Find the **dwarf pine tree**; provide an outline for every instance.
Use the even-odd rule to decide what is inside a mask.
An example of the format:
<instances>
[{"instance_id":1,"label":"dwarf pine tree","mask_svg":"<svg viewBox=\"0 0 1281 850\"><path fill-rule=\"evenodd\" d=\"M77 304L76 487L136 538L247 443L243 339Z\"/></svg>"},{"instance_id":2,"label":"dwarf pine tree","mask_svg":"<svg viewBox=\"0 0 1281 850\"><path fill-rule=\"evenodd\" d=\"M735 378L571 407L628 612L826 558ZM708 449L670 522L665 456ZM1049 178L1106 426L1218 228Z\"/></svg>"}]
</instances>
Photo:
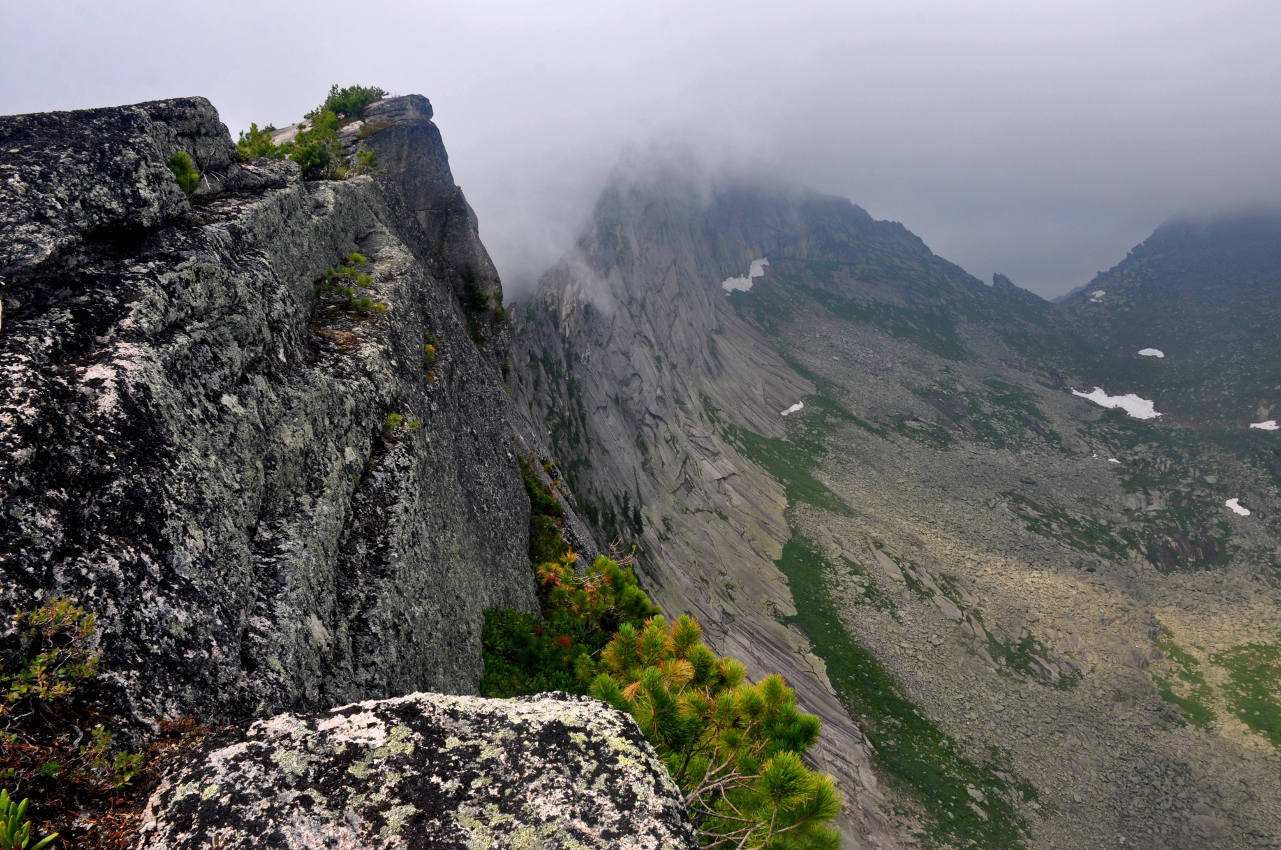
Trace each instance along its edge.
<instances>
[{"instance_id":1,"label":"dwarf pine tree","mask_svg":"<svg viewBox=\"0 0 1281 850\"><path fill-rule=\"evenodd\" d=\"M756 684L747 683L743 665L733 658L717 658L701 641L701 629L695 620L685 615L669 626L661 616L648 620L640 629L625 623L602 653L599 671L590 688L591 695L632 714L682 790L704 847L801 848L836 848L840 838L829 825L840 809L840 799L831 778L806 768L799 755L818 738L819 718L797 711L794 692L775 674Z\"/></svg>"}]
</instances>

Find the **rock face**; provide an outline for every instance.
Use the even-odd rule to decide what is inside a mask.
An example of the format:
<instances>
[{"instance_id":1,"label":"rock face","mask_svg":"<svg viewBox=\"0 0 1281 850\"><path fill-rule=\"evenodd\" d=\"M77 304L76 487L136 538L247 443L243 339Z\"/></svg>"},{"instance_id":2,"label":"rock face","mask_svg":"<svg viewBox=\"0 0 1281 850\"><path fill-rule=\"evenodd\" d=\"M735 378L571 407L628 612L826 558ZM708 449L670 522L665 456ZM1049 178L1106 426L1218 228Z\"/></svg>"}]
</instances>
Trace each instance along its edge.
<instances>
[{"instance_id":1,"label":"rock face","mask_svg":"<svg viewBox=\"0 0 1281 850\"><path fill-rule=\"evenodd\" d=\"M459 294L465 296L468 286L474 286L497 305L501 305L503 293L497 272L479 238L477 220L459 187L454 184L440 133L432 121L432 106L424 96L411 95L381 100L367 107L362 128L363 132L376 131L366 137L365 145L376 152L379 167L386 169L427 238L443 259L458 274Z\"/></svg>"},{"instance_id":2,"label":"rock face","mask_svg":"<svg viewBox=\"0 0 1281 850\"><path fill-rule=\"evenodd\" d=\"M304 183L295 164L271 159L238 164L233 143L208 102L195 97L120 108L0 118L0 219L8 237L0 249L0 369L0 556L4 571L0 605L8 612L54 597L70 597L98 615L103 654L100 697L140 720L182 711L229 721L284 708L306 708L418 690L473 691L480 673L479 634L483 609L506 606L537 610L527 555L528 513L501 376L505 333L489 310L466 312L456 294L468 278L492 269L449 168L425 98L409 97L377 105L384 124L366 141L386 155L386 175ZM328 269L342 266L353 251L364 255L373 310L357 311L324 292ZM203 179L192 199L183 195L165 162L178 149L188 151ZM486 330L482 348L466 332L468 321Z\"/></svg>"},{"instance_id":3,"label":"rock face","mask_svg":"<svg viewBox=\"0 0 1281 850\"><path fill-rule=\"evenodd\" d=\"M588 698L553 694L510 701L416 694L396 699L356 703L314 716L280 715L210 740L179 770L168 777L152 798L138 845L139 850L171 850L215 846L222 848L509 848L697 848L680 793L631 718Z\"/></svg>"}]
</instances>

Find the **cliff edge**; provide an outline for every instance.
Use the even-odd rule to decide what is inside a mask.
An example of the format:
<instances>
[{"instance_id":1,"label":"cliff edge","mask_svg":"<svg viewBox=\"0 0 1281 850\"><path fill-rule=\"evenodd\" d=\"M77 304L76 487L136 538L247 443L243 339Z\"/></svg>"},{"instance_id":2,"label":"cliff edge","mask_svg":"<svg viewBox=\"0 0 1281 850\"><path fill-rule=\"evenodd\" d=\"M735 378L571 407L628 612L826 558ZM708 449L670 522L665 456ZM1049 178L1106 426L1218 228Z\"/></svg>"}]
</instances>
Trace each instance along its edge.
<instances>
[{"instance_id":1,"label":"cliff edge","mask_svg":"<svg viewBox=\"0 0 1281 850\"><path fill-rule=\"evenodd\" d=\"M281 709L303 710L420 690L473 693L480 673L479 639L484 609L538 610L527 554L529 503L523 488L502 379L506 332L492 311L468 312L458 294L473 285L490 295L502 292L450 167L426 98L411 96L376 103L362 143L378 152L383 172L339 181L304 181L296 164L280 160L239 161L231 137L206 99L186 98L104 109L0 118L0 225L9 237L0 247L0 482L0 604L9 612L65 596L97 614L102 658L96 696L109 710L140 722L190 712L207 721L236 720ZM189 198L165 163L182 150L202 177ZM334 274L361 280L355 296L335 295ZM468 323L485 328L483 346Z\"/></svg>"}]
</instances>

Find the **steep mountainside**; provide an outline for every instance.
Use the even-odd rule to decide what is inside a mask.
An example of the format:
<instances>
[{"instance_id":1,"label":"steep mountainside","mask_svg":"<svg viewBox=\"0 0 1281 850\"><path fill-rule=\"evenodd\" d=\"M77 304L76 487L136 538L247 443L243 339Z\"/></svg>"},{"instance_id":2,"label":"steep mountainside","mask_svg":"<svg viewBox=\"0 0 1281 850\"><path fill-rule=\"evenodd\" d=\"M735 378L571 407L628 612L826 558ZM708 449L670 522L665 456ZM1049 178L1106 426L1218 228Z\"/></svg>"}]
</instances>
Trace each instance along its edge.
<instances>
[{"instance_id":1,"label":"steep mountainside","mask_svg":"<svg viewBox=\"0 0 1281 850\"><path fill-rule=\"evenodd\" d=\"M1192 421L1236 427L1277 418L1281 383L1281 356L1277 344L1277 328L1281 326L1281 213L1259 213L1203 220L1173 220L1161 226L1122 261L1065 299L1062 306L1081 335L1096 345L1096 361L1123 382L1142 382L1161 409Z\"/></svg>"},{"instance_id":2,"label":"steep mountainside","mask_svg":"<svg viewBox=\"0 0 1281 850\"><path fill-rule=\"evenodd\" d=\"M1281 530L1273 434L1256 431L1225 441L1206 431L1106 410L1070 392L1106 382L1056 309L999 278L990 289L933 254L901 225L875 221L848 202L734 180L712 187L678 172L619 177L605 193L576 251L547 275L517 323L517 396L547 432L581 504L606 533L639 543L644 584L669 613L694 612L719 646L788 676L804 706L826 722L819 758L855 803L844 826L848 847L902 844L914 832L922 843L987 847L1258 847L1281 843L1281 784L1277 772L1281 705L1267 690L1281 646ZM1244 517L1224 504L1232 497L1253 510ZM1108 392L1148 392L1140 382Z\"/></svg>"},{"instance_id":3,"label":"steep mountainside","mask_svg":"<svg viewBox=\"0 0 1281 850\"><path fill-rule=\"evenodd\" d=\"M499 374L506 357L506 327L489 307L462 306L459 296L478 290L483 304L502 292L450 168L426 98L413 96L381 101L366 116L373 131L347 140L375 150L386 173L338 181L304 181L293 162L261 159L240 165L232 141L209 103L197 97L109 109L0 118L0 212L8 239L0 247L3 383L0 387L0 550L3 610L29 609L41 599L69 596L98 615L103 657L99 682L116 707L142 720L192 711L206 722L426 689L473 693L480 673L479 638L483 609L505 606L537 610L527 555L529 508L513 446L510 404ZM203 178L191 199L184 195L165 161L178 151L187 151ZM350 299L331 282L335 274L358 285ZM466 330L470 322L489 340L482 348Z\"/></svg>"}]
</instances>

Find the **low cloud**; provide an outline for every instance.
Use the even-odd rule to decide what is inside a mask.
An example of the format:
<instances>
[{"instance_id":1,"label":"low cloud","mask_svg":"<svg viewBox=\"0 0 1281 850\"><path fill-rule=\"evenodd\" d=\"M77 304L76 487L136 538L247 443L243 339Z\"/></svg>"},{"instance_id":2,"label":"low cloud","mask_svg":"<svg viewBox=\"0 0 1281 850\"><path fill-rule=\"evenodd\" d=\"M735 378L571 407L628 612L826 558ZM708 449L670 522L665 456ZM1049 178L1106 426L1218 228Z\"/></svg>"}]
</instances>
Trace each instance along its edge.
<instances>
[{"instance_id":1,"label":"low cloud","mask_svg":"<svg viewBox=\"0 0 1281 850\"><path fill-rule=\"evenodd\" d=\"M1235 0L1226 7L1187 0L1029 4L1021 0L800 2L763 10L744 3L654 1L646 4L473 2L418 4L377 0L361 8L320 0L300 10L231 0L215 10L142 0L120 6L71 0L10 9L0 61L0 113L86 107L189 94L208 95L234 132L254 122L285 124L320 101L331 83L366 83L431 97L460 184L480 216L482 233L510 289L522 291L573 242L602 183L626 148L678 140L707 159L752 160L823 192L849 197L874 215L901 221L937 251L985 280L996 270L1045 295L1060 294L1113 264L1166 217L1281 201L1281 60L1273 42L1281 27L1281 5L1261 0Z\"/></svg>"}]
</instances>

